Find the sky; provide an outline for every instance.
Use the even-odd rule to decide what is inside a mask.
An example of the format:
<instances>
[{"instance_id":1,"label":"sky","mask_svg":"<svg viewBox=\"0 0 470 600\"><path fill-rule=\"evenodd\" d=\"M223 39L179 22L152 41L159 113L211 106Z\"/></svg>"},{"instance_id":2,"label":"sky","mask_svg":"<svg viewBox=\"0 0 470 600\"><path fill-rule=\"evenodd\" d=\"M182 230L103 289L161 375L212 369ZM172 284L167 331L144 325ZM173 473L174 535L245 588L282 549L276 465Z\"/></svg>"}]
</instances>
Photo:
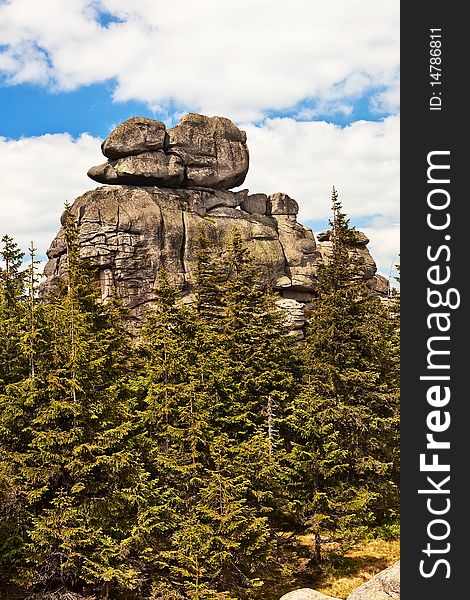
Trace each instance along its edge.
<instances>
[{"instance_id":1,"label":"sky","mask_svg":"<svg viewBox=\"0 0 470 600\"><path fill-rule=\"evenodd\" d=\"M255 0L137 0L0 0L0 235L11 234L25 251L33 240L41 259L59 229L64 203L97 186L85 175L90 166L104 162L99 144L117 124L134 115L156 118L172 127L187 111L228 117L247 133L251 167L242 188L269 194L284 191L300 204L299 220L317 233L329 227L331 188L335 186L351 223L370 237L369 247L381 273L389 278L399 260L399 0L351 0Z\"/></svg>"}]
</instances>

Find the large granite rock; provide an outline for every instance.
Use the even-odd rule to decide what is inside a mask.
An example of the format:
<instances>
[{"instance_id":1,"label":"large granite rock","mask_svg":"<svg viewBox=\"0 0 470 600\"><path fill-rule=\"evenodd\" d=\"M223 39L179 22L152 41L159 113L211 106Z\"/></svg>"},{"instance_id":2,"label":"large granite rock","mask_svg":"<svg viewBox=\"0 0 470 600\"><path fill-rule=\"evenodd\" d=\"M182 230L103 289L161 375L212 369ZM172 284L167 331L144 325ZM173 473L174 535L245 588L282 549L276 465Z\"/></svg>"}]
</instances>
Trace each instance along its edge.
<instances>
[{"instance_id":1,"label":"large granite rock","mask_svg":"<svg viewBox=\"0 0 470 600\"><path fill-rule=\"evenodd\" d=\"M200 237L205 236L215 253L221 253L235 232L239 234L273 286L280 291L281 308L285 310L292 327L299 330L302 326L304 302L297 301L295 297L281 298L284 291L306 290L310 292L302 300L310 300L316 284L316 273L322 257L316 250L312 231L291 220L292 234L288 234L288 224L284 222L282 236L276 218L258 214L250 214L239 208L248 195L246 190L235 192L206 189L163 188L115 185L100 187L77 198L70 209L78 223L81 256L98 269L97 274L104 300L115 290L139 320L147 307L155 300L155 288L159 268L164 268L182 291L189 294L194 278ZM62 228L48 250L49 261L45 269L47 280L43 287L43 293L56 289L66 269L66 246ZM294 279L291 271L292 262L287 256L298 256ZM308 253L301 255L301 248L304 238L308 239ZM296 238L301 241L298 251L294 247ZM302 276L302 286L297 285L300 272Z\"/></svg>"},{"instance_id":2,"label":"large granite rock","mask_svg":"<svg viewBox=\"0 0 470 600\"><path fill-rule=\"evenodd\" d=\"M249 164L249 158L245 132L240 130L228 119L221 117L209 117L193 113L189 113L183 117L177 125L167 131L163 122L141 117L134 117L117 126L102 144L102 151L109 161L99 166L91 167L88 173L90 178L100 183L108 184L155 185L163 187L179 187L183 188L206 187L214 189L229 189L242 185L247 173Z\"/></svg>"},{"instance_id":3,"label":"large granite rock","mask_svg":"<svg viewBox=\"0 0 470 600\"><path fill-rule=\"evenodd\" d=\"M110 161L90 168L87 174L95 181L106 184L117 183L135 185L141 184L168 187L175 187L182 186L185 174L184 167L180 159L176 156L166 154L162 151L147 152Z\"/></svg>"},{"instance_id":4,"label":"large granite rock","mask_svg":"<svg viewBox=\"0 0 470 600\"><path fill-rule=\"evenodd\" d=\"M166 127L164 123L153 119L142 117L132 117L119 125L113 130L101 146L102 151L105 156L111 159L115 159L152 151L163 150L165 145L166 131Z\"/></svg>"},{"instance_id":5,"label":"large granite rock","mask_svg":"<svg viewBox=\"0 0 470 600\"><path fill-rule=\"evenodd\" d=\"M400 564L398 560L395 564L379 573L370 580L354 590L348 597L347 600L400 600Z\"/></svg>"},{"instance_id":6,"label":"large granite rock","mask_svg":"<svg viewBox=\"0 0 470 600\"><path fill-rule=\"evenodd\" d=\"M186 182L188 187L200 186L218 189L229 189L242 185L248 171L249 158L245 132L238 129L229 119L216 116L210 118L196 113L191 113L182 117L177 125L168 131L168 152L175 154L181 159L186 168Z\"/></svg>"},{"instance_id":7,"label":"large granite rock","mask_svg":"<svg viewBox=\"0 0 470 600\"><path fill-rule=\"evenodd\" d=\"M313 231L297 222L299 207L296 200L283 193L250 195L247 190L234 192L227 189L241 185L247 173L249 160L245 134L226 118L205 116L191 113L184 116L176 126L167 131L163 122L141 117L134 117L117 126L103 143L102 149L109 162L91 168L88 173L92 179L106 185L85 193L74 201L70 210L77 220L81 255L96 269L103 300L116 292L130 309L139 325L146 311L155 300L155 288L159 269L164 268L183 293L184 301L190 302L201 236L207 240L215 254L221 255L236 231L279 295L278 304L295 336L301 337L305 320L304 309L312 305L316 290L318 267L328 261L331 254L330 232L323 232L317 245ZM66 246L62 229L48 250L49 261L45 267L46 280L42 287L43 295L56 290L66 268ZM368 238L358 231L350 251L363 266L362 276L370 282L372 292L380 294L385 283L375 278L376 266L366 247Z\"/></svg>"}]
</instances>

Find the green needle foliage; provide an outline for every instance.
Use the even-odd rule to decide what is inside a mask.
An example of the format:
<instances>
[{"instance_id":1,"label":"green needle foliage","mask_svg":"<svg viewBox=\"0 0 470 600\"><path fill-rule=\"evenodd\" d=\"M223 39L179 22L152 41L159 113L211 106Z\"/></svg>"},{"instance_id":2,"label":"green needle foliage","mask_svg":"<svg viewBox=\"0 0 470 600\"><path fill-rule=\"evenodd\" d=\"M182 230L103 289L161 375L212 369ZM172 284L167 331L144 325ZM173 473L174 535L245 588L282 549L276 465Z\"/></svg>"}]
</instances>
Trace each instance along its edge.
<instances>
[{"instance_id":1,"label":"green needle foliage","mask_svg":"<svg viewBox=\"0 0 470 600\"><path fill-rule=\"evenodd\" d=\"M42 337L49 341L37 356L34 377L31 373L6 387L0 399L3 408L0 433L4 464L8 465L9 493L20 499L21 532L17 533L18 539L12 578L23 585L50 588L60 584L80 590L89 585L98 590L136 586L137 572L126 546L130 528L137 512L139 487L146 479L138 452L133 448L134 420L131 414L127 390L126 370L129 360L129 344L116 316L117 308L104 309L98 301L89 271L79 261L75 223L67 216L65 231L68 250L68 266L63 292L44 307L44 321L35 323L33 328L46 330Z\"/></svg>"},{"instance_id":2,"label":"green needle foliage","mask_svg":"<svg viewBox=\"0 0 470 600\"><path fill-rule=\"evenodd\" d=\"M0 250L0 376L0 391L6 386L27 373L28 365L22 350L22 338L23 332L20 324L26 313L25 298L25 286L27 274L22 269L24 254L10 236L4 235L1 240L2 246Z\"/></svg>"},{"instance_id":3,"label":"green needle foliage","mask_svg":"<svg viewBox=\"0 0 470 600\"><path fill-rule=\"evenodd\" d=\"M398 487L397 457L399 424L397 338L395 323L389 317L380 299L373 295L360 275L360 267L351 260L348 250L354 243L355 234L342 210L337 194L333 188L333 218L331 222L332 253L329 261L320 271L318 281L318 297L309 319L308 333L304 349L304 387L295 403L292 420L299 439L294 449L295 462L299 465L303 489L308 491L308 501L304 508L306 522L318 536L332 534L346 541L359 534L364 527L383 523L396 516Z\"/></svg>"}]
</instances>

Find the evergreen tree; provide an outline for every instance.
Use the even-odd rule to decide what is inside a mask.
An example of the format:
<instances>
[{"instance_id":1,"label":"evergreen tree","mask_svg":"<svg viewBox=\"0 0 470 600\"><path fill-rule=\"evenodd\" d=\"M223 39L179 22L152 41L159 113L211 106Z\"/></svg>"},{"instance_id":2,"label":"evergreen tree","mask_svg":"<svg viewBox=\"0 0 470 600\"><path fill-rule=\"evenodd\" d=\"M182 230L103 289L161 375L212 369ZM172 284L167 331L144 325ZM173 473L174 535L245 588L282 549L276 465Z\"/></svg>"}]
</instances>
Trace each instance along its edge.
<instances>
[{"instance_id":1,"label":"evergreen tree","mask_svg":"<svg viewBox=\"0 0 470 600\"><path fill-rule=\"evenodd\" d=\"M140 545L146 548L148 566L158 590L183 590L193 598L208 598L227 585L227 573L239 569L236 562L250 561L251 550L247 525L256 528L256 516L253 509L247 506L245 481L234 482L225 468L229 442L218 434L217 411L213 396L217 393L214 377L214 366L207 352L214 354L220 350L211 346L213 331L205 326L198 313L186 307L177 306L175 292L162 271L157 292L158 301L144 328L141 349L144 369L141 384L146 393L143 399L141 444L144 449L150 474L149 485L152 498L147 511L141 512ZM235 514L240 526L235 527Z\"/></svg>"},{"instance_id":2,"label":"evergreen tree","mask_svg":"<svg viewBox=\"0 0 470 600\"><path fill-rule=\"evenodd\" d=\"M295 404L292 420L296 434L292 457L295 467L302 480L297 493L305 493L304 520L320 543L321 534L329 529L344 539L358 534L366 526L375 526L395 516L398 508L398 475L397 471L399 411L398 402L398 363L396 330L380 300L371 294L361 275L359 266L350 259L348 248L354 241L354 230L343 212L337 194L333 188L333 217L331 221L332 256L319 272L316 304L309 318L308 334L304 350L305 382L303 390Z\"/></svg>"},{"instance_id":3,"label":"evergreen tree","mask_svg":"<svg viewBox=\"0 0 470 600\"><path fill-rule=\"evenodd\" d=\"M26 273L22 268L24 254L10 236L6 235L2 237L2 247L0 251L0 392L6 385L19 379L27 372L27 362L22 349L23 320L26 309L24 299L25 293Z\"/></svg>"},{"instance_id":4,"label":"evergreen tree","mask_svg":"<svg viewBox=\"0 0 470 600\"><path fill-rule=\"evenodd\" d=\"M231 479L243 481L247 509L254 509L253 519L257 519L259 539L265 540L258 548L258 566L266 563L275 550L275 530L281 527L291 516L291 506L286 495L286 471L285 467L286 445L283 440L285 420L290 400L295 392L298 364L291 339L276 307L273 293L259 268L243 244L239 235L235 234L221 258L212 258L214 277L211 281L211 302L214 308L212 312L203 313L203 319L211 328L212 336L204 355L211 371L215 387L213 398L213 421L217 431L227 440L226 447L230 453ZM238 562L232 558L232 562L248 575L256 572L254 561ZM197 279L196 288L198 295L204 297L206 280ZM250 555L249 546L240 545L248 559Z\"/></svg>"},{"instance_id":5,"label":"evergreen tree","mask_svg":"<svg viewBox=\"0 0 470 600\"><path fill-rule=\"evenodd\" d=\"M146 449L157 506L148 506L153 517L142 518L149 530L142 544L149 548L149 559L163 589L184 589L186 594L196 598L223 597L223 591L255 585L260 565L266 564L274 549L274 514L287 504L280 458L286 456L278 431L292 390L297 364L267 285L262 281L258 268L236 236L221 259L212 256L202 241L196 284L196 301L193 307L179 306L175 292L163 272L160 277L157 305L150 315L143 333L143 378L142 444ZM267 411L270 400L276 404L276 413Z\"/></svg>"},{"instance_id":6,"label":"evergreen tree","mask_svg":"<svg viewBox=\"0 0 470 600\"><path fill-rule=\"evenodd\" d=\"M139 455L133 446L134 420L131 415L126 380L126 368L129 363L129 347L117 306L104 307L98 300L90 272L80 262L76 226L67 209L65 228L68 262L64 291L46 306L48 346L36 355L34 371L21 381L10 385L0 399L3 414L0 432L0 443L9 466L8 479L15 482L14 490L22 498L21 533L13 558L11 579L29 587L48 589L61 585L81 591L88 586L107 597L112 590L138 587L138 567L128 548L146 478Z\"/></svg>"}]
</instances>

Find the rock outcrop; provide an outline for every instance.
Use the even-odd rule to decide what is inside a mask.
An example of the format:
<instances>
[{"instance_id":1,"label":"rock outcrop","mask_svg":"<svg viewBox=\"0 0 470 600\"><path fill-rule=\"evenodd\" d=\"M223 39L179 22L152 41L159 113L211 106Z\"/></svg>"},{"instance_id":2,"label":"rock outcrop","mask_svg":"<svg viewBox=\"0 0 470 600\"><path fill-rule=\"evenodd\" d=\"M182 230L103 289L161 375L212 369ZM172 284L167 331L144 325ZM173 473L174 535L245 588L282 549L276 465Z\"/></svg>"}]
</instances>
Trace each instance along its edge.
<instances>
[{"instance_id":1,"label":"rock outcrop","mask_svg":"<svg viewBox=\"0 0 470 600\"><path fill-rule=\"evenodd\" d=\"M350 247L349 252L350 257L359 268L362 277L370 281L376 274L376 265L366 246L369 242L369 239L362 231L354 230L354 240ZM331 239L332 230L329 230L318 233L317 238L320 243L322 257L326 263L332 255L333 249L333 243ZM374 286L378 289L382 286L378 283Z\"/></svg>"},{"instance_id":2,"label":"rock outcrop","mask_svg":"<svg viewBox=\"0 0 470 600\"><path fill-rule=\"evenodd\" d=\"M328 231L323 233L318 244L311 229L297 222L298 203L286 194L249 194L248 190L229 191L243 183L248 167L248 153L245 134L226 118L188 114L172 129L166 130L165 125L157 120L134 117L116 127L101 146L108 163L90 169L89 177L106 185L87 192L75 200L70 209L78 223L81 256L96 268L103 299L116 292L125 302L138 322L155 299L155 287L159 268L165 268L181 291L190 297L200 240L203 236L215 252L221 254L235 232L239 234L279 295L278 305L285 311L288 323L300 336L304 321L304 309L314 299L318 268L332 254ZM56 288L66 269L66 247L62 228L49 248L43 293L47 294ZM358 231L357 241L351 249L363 265L363 277L379 290L381 282L375 279L375 264L366 247L368 239Z\"/></svg>"}]
</instances>

